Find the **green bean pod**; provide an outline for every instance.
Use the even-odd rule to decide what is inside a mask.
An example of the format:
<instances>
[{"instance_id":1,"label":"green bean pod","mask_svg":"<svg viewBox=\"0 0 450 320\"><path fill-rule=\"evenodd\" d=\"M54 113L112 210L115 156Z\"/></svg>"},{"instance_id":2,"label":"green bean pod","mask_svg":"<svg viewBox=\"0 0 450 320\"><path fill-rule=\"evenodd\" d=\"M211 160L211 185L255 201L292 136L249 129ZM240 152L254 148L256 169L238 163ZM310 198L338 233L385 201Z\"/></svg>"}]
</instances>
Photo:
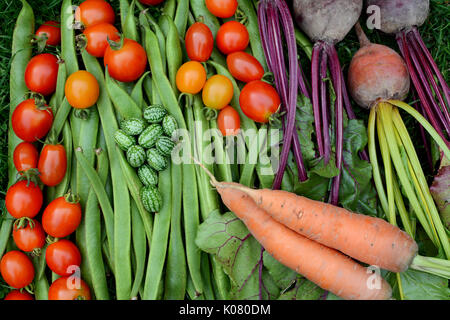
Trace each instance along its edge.
<instances>
[{"instance_id":1,"label":"green bean pod","mask_svg":"<svg viewBox=\"0 0 450 320\"><path fill-rule=\"evenodd\" d=\"M130 6L130 4L128 0L119 0L119 4L120 20L121 29L123 30L125 29L126 21Z\"/></svg>"},{"instance_id":2,"label":"green bean pod","mask_svg":"<svg viewBox=\"0 0 450 320\"><path fill-rule=\"evenodd\" d=\"M209 259L210 255L202 251L201 256L201 263L202 279L204 286L204 290L203 294L206 300L215 300L216 298L214 294L213 283L211 273L211 267Z\"/></svg>"},{"instance_id":3,"label":"green bean pod","mask_svg":"<svg viewBox=\"0 0 450 320\"><path fill-rule=\"evenodd\" d=\"M146 264L147 246L147 241L145 229L138 209L134 200L131 201L132 207L131 206L132 220L132 237L133 251L135 259L134 276L133 285L131 291L131 298L133 299L137 296L138 292L142 285L144 277Z\"/></svg>"},{"instance_id":4,"label":"green bean pod","mask_svg":"<svg viewBox=\"0 0 450 320\"><path fill-rule=\"evenodd\" d=\"M179 35L183 40L185 37L189 13L189 0L177 0L177 6L174 18L174 22L176 26Z\"/></svg>"},{"instance_id":5,"label":"green bean pod","mask_svg":"<svg viewBox=\"0 0 450 320\"><path fill-rule=\"evenodd\" d=\"M183 57L182 56L182 51L180 43L179 34L176 26L172 19L169 16L165 15L160 18L167 23L168 27L168 31L166 37L167 59L167 63L168 77L171 84L172 88L176 95L178 95L178 91L176 83L176 75L178 70L182 64Z\"/></svg>"},{"instance_id":6,"label":"green bean pod","mask_svg":"<svg viewBox=\"0 0 450 320\"><path fill-rule=\"evenodd\" d=\"M170 232L170 238L167 256L167 260L165 280L164 300L181 300L185 297L186 289L186 262L185 251L182 237L181 222L183 181L182 167L181 165L172 163L171 169L172 185L172 212Z\"/></svg>"},{"instance_id":7,"label":"green bean pod","mask_svg":"<svg viewBox=\"0 0 450 320\"><path fill-rule=\"evenodd\" d=\"M145 101L144 96L143 84L150 73L150 71L146 71L136 83L130 95L133 100L141 109L145 107L147 105Z\"/></svg>"},{"instance_id":8,"label":"green bean pod","mask_svg":"<svg viewBox=\"0 0 450 320\"><path fill-rule=\"evenodd\" d=\"M190 183L183 183L183 210L184 230L186 249L186 255L189 272L189 278L195 289L196 295L203 294L203 284L201 270L201 251L196 245L195 240L200 220L199 196L195 168L192 168L195 170L187 170L188 174L184 176L184 181L188 181ZM186 104L185 109L185 115L189 136L189 144L191 148L191 154L194 155L195 127L192 106ZM194 166L194 164L188 164L188 166Z\"/></svg>"},{"instance_id":9,"label":"green bean pod","mask_svg":"<svg viewBox=\"0 0 450 320\"><path fill-rule=\"evenodd\" d=\"M66 194L69 188L70 182L70 173L72 168L73 148L72 134L70 125L69 121L66 121L63 128L62 135L62 142L64 147L66 151L67 165L66 174L60 184L55 187L55 198L60 197Z\"/></svg>"},{"instance_id":10,"label":"green bean pod","mask_svg":"<svg viewBox=\"0 0 450 320\"><path fill-rule=\"evenodd\" d=\"M120 160L120 150L116 147L114 139L114 134L118 129L118 125L114 113L113 107L106 91L105 76L98 60L91 56L86 51L82 51L82 57L87 71L94 75L99 83L100 89L100 95L97 103L101 122L105 137L109 157L114 199L114 246L109 245L114 251L114 257L113 257L116 282L116 289L117 299L129 299L131 291L131 263L130 258L131 236L131 228L130 195L126 184L124 184L125 178L121 169Z\"/></svg>"},{"instance_id":11,"label":"green bean pod","mask_svg":"<svg viewBox=\"0 0 450 320\"><path fill-rule=\"evenodd\" d=\"M96 298L96 300L110 300L107 283L104 262L102 257L101 236L101 215L98 200L94 190L91 188L89 193L85 211L85 234L87 261L91 274L92 287ZM105 151L101 149L96 149L97 161L97 172L102 182L105 183L109 172L109 162Z\"/></svg>"},{"instance_id":12,"label":"green bean pod","mask_svg":"<svg viewBox=\"0 0 450 320\"><path fill-rule=\"evenodd\" d=\"M74 20L74 11L71 0L63 0L61 7L61 21L63 22L61 25L61 56L65 63L66 67L66 76L69 76L73 73L79 70L79 68L76 50L75 41L75 33L72 27Z\"/></svg>"},{"instance_id":13,"label":"green bean pod","mask_svg":"<svg viewBox=\"0 0 450 320\"><path fill-rule=\"evenodd\" d=\"M49 286L48 280L45 275L40 278L34 280L34 290L35 300L48 300L48 296Z\"/></svg>"},{"instance_id":14,"label":"green bean pod","mask_svg":"<svg viewBox=\"0 0 450 320\"><path fill-rule=\"evenodd\" d=\"M217 120L214 119L209 121L213 141L215 156L215 163L218 170L218 177L221 181L232 182L233 180L230 164L230 159L224 144L224 139L221 133L218 128L217 124Z\"/></svg>"},{"instance_id":15,"label":"green bean pod","mask_svg":"<svg viewBox=\"0 0 450 320\"><path fill-rule=\"evenodd\" d=\"M163 14L168 16L173 19L174 17L177 5L176 0L166 0L163 7L162 12Z\"/></svg>"},{"instance_id":16,"label":"green bean pod","mask_svg":"<svg viewBox=\"0 0 450 320\"><path fill-rule=\"evenodd\" d=\"M32 49L30 39L30 35L34 34L34 14L30 5L24 0L22 0L22 8L17 19L12 38L12 52L10 72L10 100L8 142L8 188L15 182L17 173L13 161L13 153L15 148L21 141L15 134L11 128L11 116L17 105L24 100L24 96L28 90L24 80L24 75L26 66L31 57ZM0 256L2 256L5 249L12 230L13 218L8 212L5 218L2 222L0 230Z\"/></svg>"},{"instance_id":17,"label":"green bean pod","mask_svg":"<svg viewBox=\"0 0 450 320\"><path fill-rule=\"evenodd\" d=\"M153 28L154 32L156 36L158 45L159 53L162 65L162 69L165 76L167 70L166 55L166 44L165 46L166 40L164 34L159 26L156 22L151 15L145 11L141 12L139 20L142 28L143 26L144 39L146 36L146 28ZM156 72L151 68L153 74ZM146 44L147 40L145 39L144 41ZM148 56L148 51L147 54Z\"/></svg>"},{"instance_id":18,"label":"green bean pod","mask_svg":"<svg viewBox=\"0 0 450 320\"><path fill-rule=\"evenodd\" d=\"M138 42L140 41L139 34L137 27L136 28L137 23L135 15L136 0L132 0L127 12L123 28L122 29L123 34L126 38L134 40Z\"/></svg>"},{"instance_id":19,"label":"green bean pod","mask_svg":"<svg viewBox=\"0 0 450 320\"><path fill-rule=\"evenodd\" d=\"M168 243L170 224L172 209L172 197L171 174L171 164L170 162L168 168L159 173L159 188L160 192L163 197L163 203L159 212L155 215L154 222L154 229L153 231L149 257L148 256L147 270L145 280L143 296L143 300L156 300L158 296L158 292L163 278L163 271L165 263Z\"/></svg>"},{"instance_id":20,"label":"green bean pod","mask_svg":"<svg viewBox=\"0 0 450 320\"><path fill-rule=\"evenodd\" d=\"M110 98L114 106L121 117L126 119L131 118L142 118L142 110L135 102L128 93L128 92L121 87L115 80L110 77L106 67L105 74L105 78L106 88Z\"/></svg>"}]
</instances>

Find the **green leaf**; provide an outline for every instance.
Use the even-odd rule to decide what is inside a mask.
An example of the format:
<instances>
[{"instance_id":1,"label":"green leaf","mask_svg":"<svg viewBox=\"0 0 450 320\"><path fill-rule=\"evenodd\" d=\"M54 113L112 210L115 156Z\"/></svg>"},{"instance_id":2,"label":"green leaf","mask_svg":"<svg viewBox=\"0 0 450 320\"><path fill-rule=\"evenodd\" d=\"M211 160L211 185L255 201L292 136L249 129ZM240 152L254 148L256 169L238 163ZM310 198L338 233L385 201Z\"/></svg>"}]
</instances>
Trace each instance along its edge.
<instances>
[{"instance_id":1,"label":"green leaf","mask_svg":"<svg viewBox=\"0 0 450 320\"><path fill-rule=\"evenodd\" d=\"M315 130L314 125L314 117L312 105L311 101L306 97L300 94L299 94L297 102L296 123L296 127L302 151L302 155L305 162L307 162L315 158L315 152L316 154L315 146L313 140L313 135Z\"/></svg>"},{"instance_id":2,"label":"green leaf","mask_svg":"<svg viewBox=\"0 0 450 320\"><path fill-rule=\"evenodd\" d=\"M276 284L281 290L285 290L294 284L298 276L298 274L293 270L283 265L275 259L266 251L263 254L263 262L269 273Z\"/></svg>"},{"instance_id":3,"label":"green leaf","mask_svg":"<svg viewBox=\"0 0 450 320\"><path fill-rule=\"evenodd\" d=\"M318 300L324 295L325 291L316 285L312 282L303 277L299 276L294 287L290 290L280 295L279 300Z\"/></svg>"},{"instance_id":4,"label":"green leaf","mask_svg":"<svg viewBox=\"0 0 450 320\"><path fill-rule=\"evenodd\" d=\"M372 183L372 167L370 163L360 158L359 152L364 150L368 140L366 128L362 120L349 120L344 130L343 160L343 164L340 189L339 190L339 200L341 205L347 209L356 212L375 216L377 213L377 196L376 191Z\"/></svg>"},{"instance_id":5,"label":"green leaf","mask_svg":"<svg viewBox=\"0 0 450 320\"><path fill-rule=\"evenodd\" d=\"M448 280L441 277L429 274L424 272L408 269L406 272L400 273L401 283L405 300L450 300L450 288L448 288ZM393 284L394 296L398 296L398 291L397 284ZM392 273L390 278L392 282L397 278Z\"/></svg>"},{"instance_id":6,"label":"green leaf","mask_svg":"<svg viewBox=\"0 0 450 320\"><path fill-rule=\"evenodd\" d=\"M196 240L198 247L204 251L215 255L216 259L222 266L225 273L230 277L231 287L230 293L231 299L273 299L278 297L279 291L274 281L263 267L263 259L262 257L263 249L260 245L249 232L246 227L233 213L229 212L222 215L217 211L213 211L209 216L199 227Z\"/></svg>"}]
</instances>

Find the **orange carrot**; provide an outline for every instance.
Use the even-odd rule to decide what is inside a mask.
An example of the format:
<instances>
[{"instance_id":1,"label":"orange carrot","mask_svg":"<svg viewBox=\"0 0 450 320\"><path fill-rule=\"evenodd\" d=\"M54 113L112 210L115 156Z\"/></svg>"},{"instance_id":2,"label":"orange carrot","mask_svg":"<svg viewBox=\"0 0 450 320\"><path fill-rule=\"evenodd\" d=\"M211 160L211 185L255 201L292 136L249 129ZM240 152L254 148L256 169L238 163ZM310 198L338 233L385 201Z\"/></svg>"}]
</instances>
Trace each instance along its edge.
<instances>
[{"instance_id":1,"label":"orange carrot","mask_svg":"<svg viewBox=\"0 0 450 320\"><path fill-rule=\"evenodd\" d=\"M244 192L261 208L265 210L271 217L296 232L310 239L340 251L359 261L395 272L401 272L407 270L418 251L418 247L416 243L406 232L382 219L352 212L342 208L326 203L309 199L286 191L265 189L256 190L234 183L218 182L214 184L218 190L229 189Z\"/></svg>"},{"instance_id":2,"label":"orange carrot","mask_svg":"<svg viewBox=\"0 0 450 320\"><path fill-rule=\"evenodd\" d=\"M303 237L272 218L247 195L236 188L230 188L228 184L218 183L217 189L225 205L241 219L255 238L265 249L271 255L282 264L302 275L322 288L344 299L353 300L377 300L390 299L392 292L390 285L378 274L372 274L369 270L343 254L335 250Z\"/></svg>"}]
</instances>

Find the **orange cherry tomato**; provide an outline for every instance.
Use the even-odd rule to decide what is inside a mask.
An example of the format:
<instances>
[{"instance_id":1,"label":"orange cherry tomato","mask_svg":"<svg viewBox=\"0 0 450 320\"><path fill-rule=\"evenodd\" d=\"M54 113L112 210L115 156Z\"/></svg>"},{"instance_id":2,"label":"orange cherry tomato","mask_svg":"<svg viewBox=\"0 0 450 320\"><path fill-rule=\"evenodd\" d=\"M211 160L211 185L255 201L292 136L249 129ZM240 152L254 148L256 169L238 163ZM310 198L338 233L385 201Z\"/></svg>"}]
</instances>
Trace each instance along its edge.
<instances>
[{"instance_id":1,"label":"orange cherry tomato","mask_svg":"<svg viewBox=\"0 0 450 320\"><path fill-rule=\"evenodd\" d=\"M236 135L239 133L240 127L240 119L239 114L234 108L230 106L226 106L225 108L221 109L218 115L217 121L218 127L221 132L223 136Z\"/></svg>"},{"instance_id":2,"label":"orange cherry tomato","mask_svg":"<svg viewBox=\"0 0 450 320\"><path fill-rule=\"evenodd\" d=\"M147 64L147 55L145 49L137 42L131 39L124 39L122 47L114 49L109 45L105 51L104 60L104 66L108 68L109 75L114 79L123 82L131 82L137 80L145 71Z\"/></svg>"},{"instance_id":3,"label":"orange cherry tomato","mask_svg":"<svg viewBox=\"0 0 450 320\"><path fill-rule=\"evenodd\" d=\"M194 61L190 61L183 64L178 70L176 76L176 83L177 87L181 92L185 93L196 94L200 92L205 84L207 76L206 71L201 63Z\"/></svg>"},{"instance_id":4,"label":"orange cherry tomato","mask_svg":"<svg viewBox=\"0 0 450 320\"><path fill-rule=\"evenodd\" d=\"M14 250L8 252L4 254L0 262L0 271L3 278L8 285L16 289L20 289L26 287L34 280L35 272L33 264L26 254L20 251Z\"/></svg>"},{"instance_id":5,"label":"orange cherry tomato","mask_svg":"<svg viewBox=\"0 0 450 320\"><path fill-rule=\"evenodd\" d=\"M207 61L210 57L213 50L214 44L214 38L212 33L209 27L205 24L201 22L196 22L188 28L186 33L185 40L185 45L187 54L190 60L196 61L203 62Z\"/></svg>"},{"instance_id":6,"label":"orange cherry tomato","mask_svg":"<svg viewBox=\"0 0 450 320\"><path fill-rule=\"evenodd\" d=\"M247 83L254 80L261 80L264 75L264 70L260 62L256 58L249 54L243 51L238 51L232 53L227 56L227 63L228 69L234 78L243 82Z\"/></svg>"},{"instance_id":7,"label":"orange cherry tomato","mask_svg":"<svg viewBox=\"0 0 450 320\"><path fill-rule=\"evenodd\" d=\"M227 55L234 52L239 51L244 51L248 45L249 41L249 34L247 28L242 24L237 21L232 20L225 23L220 27L217 33L216 38L216 44L218 48L223 54Z\"/></svg>"},{"instance_id":8,"label":"orange cherry tomato","mask_svg":"<svg viewBox=\"0 0 450 320\"><path fill-rule=\"evenodd\" d=\"M278 111L281 102L280 98L274 87L264 81L256 80L246 84L240 94L239 100L241 109L245 115L256 122L265 123L269 121L271 115Z\"/></svg>"},{"instance_id":9,"label":"orange cherry tomato","mask_svg":"<svg viewBox=\"0 0 450 320\"><path fill-rule=\"evenodd\" d=\"M13 161L16 169L19 173L33 168L37 168L38 158L39 158L39 154L36 148L32 143L26 142L21 142L15 147L13 154Z\"/></svg>"},{"instance_id":10,"label":"orange cherry tomato","mask_svg":"<svg viewBox=\"0 0 450 320\"><path fill-rule=\"evenodd\" d=\"M227 106L230 102L233 97L233 86L231 80L225 76L221 75L214 75L207 80L203 88L202 97L204 105L210 108L219 110Z\"/></svg>"},{"instance_id":11,"label":"orange cherry tomato","mask_svg":"<svg viewBox=\"0 0 450 320\"><path fill-rule=\"evenodd\" d=\"M98 82L96 78L90 73L81 69L80 71L77 71L70 75L66 81L65 88L65 93L67 100L71 106L77 109L84 109L88 108L92 106L97 102L99 95L100 90Z\"/></svg>"},{"instance_id":12,"label":"orange cherry tomato","mask_svg":"<svg viewBox=\"0 0 450 320\"><path fill-rule=\"evenodd\" d=\"M108 45L107 39L111 40L116 41L120 39L117 28L111 24L107 23L101 23L86 28L83 32L86 38L86 51L90 54L94 56L99 58L104 57L105 52Z\"/></svg>"},{"instance_id":13,"label":"orange cherry tomato","mask_svg":"<svg viewBox=\"0 0 450 320\"><path fill-rule=\"evenodd\" d=\"M40 174L40 179L44 185L49 186L55 186L59 184L63 179L66 173L67 167L67 160L66 151L63 145L59 144L47 144L42 148L38 163L38 170Z\"/></svg>"},{"instance_id":14,"label":"orange cherry tomato","mask_svg":"<svg viewBox=\"0 0 450 320\"><path fill-rule=\"evenodd\" d=\"M47 21L38 28L35 34L39 38L47 37L46 44L47 45L56 46L60 44L61 40L61 31L59 23L55 21Z\"/></svg>"},{"instance_id":15,"label":"orange cherry tomato","mask_svg":"<svg viewBox=\"0 0 450 320\"><path fill-rule=\"evenodd\" d=\"M32 218L32 224L28 221L25 227L20 228L16 225L14 225L13 232L13 238L15 243L19 249L25 252L33 252L34 250L42 248L45 244L45 233L40 222Z\"/></svg>"},{"instance_id":16,"label":"orange cherry tomato","mask_svg":"<svg viewBox=\"0 0 450 320\"><path fill-rule=\"evenodd\" d=\"M88 286L82 279L72 276L64 276L66 277L61 277L54 281L50 286L48 293L48 300L91 300L90 290Z\"/></svg>"},{"instance_id":17,"label":"orange cherry tomato","mask_svg":"<svg viewBox=\"0 0 450 320\"><path fill-rule=\"evenodd\" d=\"M5 296L4 300L34 300L34 298L32 295L25 291L21 291L16 289L11 291Z\"/></svg>"},{"instance_id":18,"label":"orange cherry tomato","mask_svg":"<svg viewBox=\"0 0 450 320\"><path fill-rule=\"evenodd\" d=\"M238 5L238 1L236 0L205 0L205 3L208 10L215 16L221 18L228 18L232 17L235 13L237 9Z\"/></svg>"},{"instance_id":19,"label":"orange cherry tomato","mask_svg":"<svg viewBox=\"0 0 450 320\"><path fill-rule=\"evenodd\" d=\"M113 9L111 5L107 2L102 0L98 0L94 1L91 0L82 2L76 9L75 14L75 21L80 22L84 25L85 28L97 24L104 22L114 24L115 20L115 14Z\"/></svg>"}]
</instances>

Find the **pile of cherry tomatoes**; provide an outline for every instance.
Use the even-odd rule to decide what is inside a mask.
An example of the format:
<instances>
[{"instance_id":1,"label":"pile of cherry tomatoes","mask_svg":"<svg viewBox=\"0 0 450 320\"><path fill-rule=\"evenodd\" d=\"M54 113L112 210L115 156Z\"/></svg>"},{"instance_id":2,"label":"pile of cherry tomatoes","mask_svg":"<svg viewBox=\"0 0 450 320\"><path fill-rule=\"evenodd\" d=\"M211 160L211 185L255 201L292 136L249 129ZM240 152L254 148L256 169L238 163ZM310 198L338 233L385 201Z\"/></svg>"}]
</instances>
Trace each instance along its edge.
<instances>
[{"instance_id":1,"label":"pile of cherry tomatoes","mask_svg":"<svg viewBox=\"0 0 450 320\"><path fill-rule=\"evenodd\" d=\"M245 51L249 43L249 34L246 26L238 21L230 20L221 25L215 38L207 25L202 22L197 22L191 25L186 33L185 40L186 51L190 60L181 66L177 72L176 81L177 87L182 93L195 95L201 92L204 105L209 108L219 111L217 118L218 127L224 136L235 135L240 131L240 117L238 111L230 105L234 92L233 85L230 79L223 75L216 74L208 78L204 63L210 59L214 46L226 56L228 70L235 79L245 83L239 97L240 108L247 117L259 123L267 123L272 115L278 111L281 101L275 88L263 80L265 70L257 59ZM215 16L221 18L229 18L235 15L238 5L237 0L205 0L208 10Z\"/></svg>"}]
</instances>

